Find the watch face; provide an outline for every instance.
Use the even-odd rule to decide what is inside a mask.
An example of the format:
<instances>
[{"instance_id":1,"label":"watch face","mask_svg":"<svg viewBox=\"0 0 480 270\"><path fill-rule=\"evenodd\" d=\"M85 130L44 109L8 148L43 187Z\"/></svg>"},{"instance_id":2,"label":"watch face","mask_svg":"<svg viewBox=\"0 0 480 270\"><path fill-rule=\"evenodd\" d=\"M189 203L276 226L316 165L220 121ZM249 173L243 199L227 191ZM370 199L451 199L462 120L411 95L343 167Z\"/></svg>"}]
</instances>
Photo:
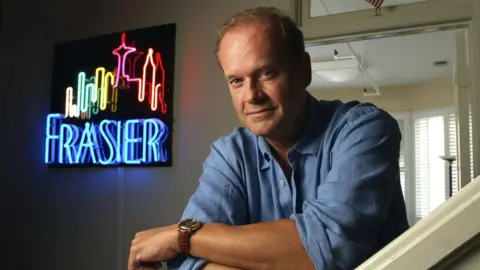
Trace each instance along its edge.
<instances>
[{"instance_id":1,"label":"watch face","mask_svg":"<svg viewBox=\"0 0 480 270\"><path fill-rule=\"evenodd\" d=\"M179 224L179 228L185 230L195 230L199 228L202 224L199 220L193 219L184 219L186 220L182 220Z\"/></svg>"}]
</instances>

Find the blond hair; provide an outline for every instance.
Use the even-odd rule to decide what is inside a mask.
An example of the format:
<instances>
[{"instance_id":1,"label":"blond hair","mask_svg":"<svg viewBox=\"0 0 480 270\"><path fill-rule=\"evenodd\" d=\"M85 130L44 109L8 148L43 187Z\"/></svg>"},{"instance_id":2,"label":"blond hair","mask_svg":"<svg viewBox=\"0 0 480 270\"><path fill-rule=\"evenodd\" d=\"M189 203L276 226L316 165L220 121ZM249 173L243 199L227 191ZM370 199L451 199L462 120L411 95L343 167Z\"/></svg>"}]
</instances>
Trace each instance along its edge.
<instances>
[{"instance_id":1,"label":"blond hair","mask_svg":"<svg viewBox=\"0 0 480 270\"><path fill-rule=\"evenodd\" d=\"M256 7L258 8L247 9L232 16L223 23L218 30L215 49L215 56L218 61L218 54L220 45L223 38L228 31L233 28L247 22L258 21L262 21L266 23L272 34L279 38L280 44L285 51L286 55L289 55L291 60L297 63L300 61L305 51L304 39L303 34L292 19L283 12L276 8L272 7Z\"/></svg>"}]
</instances>

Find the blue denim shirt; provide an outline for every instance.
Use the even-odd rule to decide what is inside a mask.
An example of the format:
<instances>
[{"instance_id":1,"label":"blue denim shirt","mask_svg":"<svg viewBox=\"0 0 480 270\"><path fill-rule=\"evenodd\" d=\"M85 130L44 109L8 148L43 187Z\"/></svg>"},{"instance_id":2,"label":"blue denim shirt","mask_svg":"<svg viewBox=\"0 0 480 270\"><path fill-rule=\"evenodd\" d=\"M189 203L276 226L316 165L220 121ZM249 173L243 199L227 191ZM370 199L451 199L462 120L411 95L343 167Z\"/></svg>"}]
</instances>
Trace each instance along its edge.
<instances>
[{"instance_id":1,"label":"blue denim shirt","mask_svg":"<svg viewBox=\"0 0 480 270\"><path fill-rule=\"evenodd\" d=\"M399 177L399 155L401 136L397 122L387 113L371 104L363 104L358 102L318 101L309 95L309 115L303 134L297 143L287 154L293 172L289 182L273 155L268 144L262 137L257 137L245 128L237 128L228 136L219 139L211 145L211 152L204 164L198 188L189 201L182 218L196 218L204 222L219 222L232 225L242 225L284 219L293 219L306 251L317 269L353 269L409 228ZM202 259L190 257L184 260L179 269L200 269L207 262Z\"/></svg>"}]
</instances>

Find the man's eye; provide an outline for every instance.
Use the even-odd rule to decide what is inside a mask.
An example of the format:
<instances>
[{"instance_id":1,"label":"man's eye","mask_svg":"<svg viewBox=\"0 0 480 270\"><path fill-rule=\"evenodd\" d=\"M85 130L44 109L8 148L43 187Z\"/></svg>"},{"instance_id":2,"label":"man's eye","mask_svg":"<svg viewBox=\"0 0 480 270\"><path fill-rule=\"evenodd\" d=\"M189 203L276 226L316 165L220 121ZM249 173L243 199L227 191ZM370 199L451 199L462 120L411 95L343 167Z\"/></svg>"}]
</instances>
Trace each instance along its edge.
<instances>
[{"instance_id":1,"label":"man's eye","mask_svg":"<svg viewBox=\"0 0 480 270\"><path fill-rule=\"evenodd\" d=\"M262 76L267 77L275 76L273 75L276 74L272 71L264 71L262 74Z\"/></svg>"},{"instance_id":2,"label":"man's eye","mask_svg":"<svg viewBox=\"0 0 480 270\"><path fill-rule=\"evenodd\" d=\"M230 82L230 84L235 85L235 84L239 84L241 81L238 79L232 79Z\"/></svg>"}]
</instances>

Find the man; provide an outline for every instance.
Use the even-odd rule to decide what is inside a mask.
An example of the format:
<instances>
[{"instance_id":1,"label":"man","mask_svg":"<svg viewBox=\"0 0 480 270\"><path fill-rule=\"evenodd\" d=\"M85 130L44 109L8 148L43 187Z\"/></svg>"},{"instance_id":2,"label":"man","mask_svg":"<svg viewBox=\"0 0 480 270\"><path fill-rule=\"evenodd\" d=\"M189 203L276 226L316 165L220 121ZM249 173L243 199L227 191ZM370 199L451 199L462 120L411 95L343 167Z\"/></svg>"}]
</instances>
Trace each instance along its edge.
<instances>
[{"instance_id":1,"label":"man","mask_svg":"<svg viewBox=\"0 0 480 270\"><path fill-rule=\"evenodd\" d=\"M236 129L229 135L212 143L210 154L204 164L199 186L189 201L180 224L138 233L132 243L128 269L135 269L143 263L152 263L169 260L180 254L187 255L179 269L353 269L409 228L399 178L399 152L401 136L397 123L390 115L370 104L317 101L305 90L311 82L311 61L304 48L303 35L291 19L275 9L262 7L248 10L234 16L219 30L216 55L229 87L234 107L244 127Z\"/></svg>"}]
</instances>

